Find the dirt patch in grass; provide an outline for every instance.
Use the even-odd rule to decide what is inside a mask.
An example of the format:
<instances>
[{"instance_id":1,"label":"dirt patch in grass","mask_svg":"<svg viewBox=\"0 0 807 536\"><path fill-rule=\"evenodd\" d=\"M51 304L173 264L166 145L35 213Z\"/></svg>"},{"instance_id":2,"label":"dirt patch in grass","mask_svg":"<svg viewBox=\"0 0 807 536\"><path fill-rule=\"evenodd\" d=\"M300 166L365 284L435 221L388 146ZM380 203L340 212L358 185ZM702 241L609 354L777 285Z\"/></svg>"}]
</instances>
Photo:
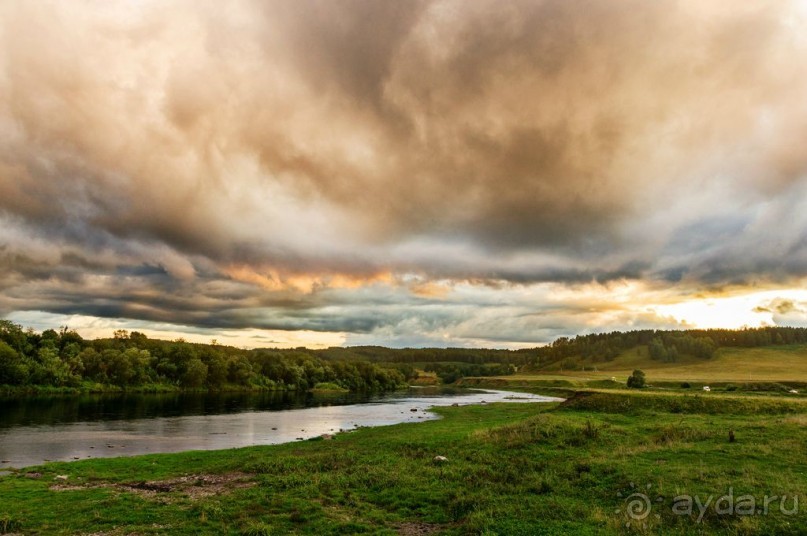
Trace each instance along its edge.
<instances>
[{"instance_id":1,"label":"dirt patch in grass","mask_svg":"<svg viewBox=\"0 0 807 536\"><path fill-rule=\"evenodd\" d=\"M802 426L807 426L807 415L797 415L799 416L794 416L783 419L783 422L789 424L794 424Z\"/></svg>"},{"instance_id":2,"label":"dirt patch in grass","mask_svg":"<svg viewBox=\"0 0 807 536\"><path fill-rule=\"evenodd\" d=\"M399 535L404 536L418 536L434 534L440 531L443 527L439 525L420 522L407 522L396 525L396 528Z\"/></svg>"},{"instance_id":3,"label":"dirt patch in grass","mask_svg":"<svg viewBox=\"0 0 807 536\"><path fill-rule=\"evenodd\" d=\"M54 484L49 488L54 491L71 491L95 488L109 488L128 492L132 492L144 497L154 498L166 493L181 493L194 500L227 493L233 490L252 487L257 484L253 479L253 475L237 472L221 474L194 474L165 480L122 483L96 483L84 486L64 484Z\"/></svg>"},{"instance_id":4,"label":"dirt patch in grass","mask_svg":"<svg viewBox=\"0 0 807 536\"><path fill-rule=\"evenodd\" d=\"M128 531L123 527L117 528L110 531L106 531L87 533L79 533L83 536L138 536L143 533L131 532ZM150 528L158 530L162 533L169 527L165 525L153 524ZM15 536L13 535L7 535L10 536Z\"/></svg>"}]
</instances>

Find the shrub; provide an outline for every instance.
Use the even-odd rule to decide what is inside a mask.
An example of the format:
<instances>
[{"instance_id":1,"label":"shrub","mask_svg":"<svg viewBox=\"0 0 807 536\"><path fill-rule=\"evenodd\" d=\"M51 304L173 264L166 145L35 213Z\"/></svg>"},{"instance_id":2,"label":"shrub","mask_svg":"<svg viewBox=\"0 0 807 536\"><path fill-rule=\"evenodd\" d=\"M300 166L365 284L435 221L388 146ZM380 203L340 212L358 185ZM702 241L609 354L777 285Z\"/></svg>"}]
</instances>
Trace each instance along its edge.
<instances>
[{"instance_id":1,"label":"shrub","mask_svg":"<svg viewBox=\"0 0 807 536\"><path fill-rule=\"evenodd\" d=\"M645 375L643 371L637 369L633 371L632 375L628 378L627 383L627 387L640 389L645 386Z\"/></svg>"},{"instance_id":2,"label":"shrub","mask_svg":"<svg viewBox=\"0 0 807 536\"><path fill-rule=\"evenodd\" d=\"M330 391L347 392L348 390L333 382L319 382L314 386L313 390L318 391Z\"/></svg>"},{"instance_id":3,"label":"shrub","mask_svg":"<svg viewBox=\"0 0 807 536\"><path fill-rule=\"evenodd\" d=\"M612 392L611 393L578 391L559 406L562 410L630 414L664 412L682 414L733 414L738 415L751 413L760 414L790 414L803 413L806 407L796 399L751 397L743 398L676 394Z\"/></svg>"},{"instance_id":4,"label":"shrub","mask_svg":"<svg viewBox=\"0 0 807 536\"><path fill-rule=\"evenodd\" d=\"M17 532L21 527L20 521L11 517L7 514L0 515L0 534L4 534L13 532Z\"/></svg>"}]
</instances>

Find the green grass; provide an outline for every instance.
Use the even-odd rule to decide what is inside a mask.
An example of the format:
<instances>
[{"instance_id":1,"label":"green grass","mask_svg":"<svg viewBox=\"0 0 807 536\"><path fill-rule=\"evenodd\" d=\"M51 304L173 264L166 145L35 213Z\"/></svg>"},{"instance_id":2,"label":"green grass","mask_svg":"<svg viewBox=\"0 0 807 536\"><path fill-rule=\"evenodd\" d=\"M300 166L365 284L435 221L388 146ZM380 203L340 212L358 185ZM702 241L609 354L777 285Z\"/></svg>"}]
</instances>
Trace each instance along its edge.
<instances>
[{"instance_id":1,"label":"green grass","mask_svg":"<svg viewBox=\"0 0 807 536\"><path fill-rule=\"evenodd\" d=\"M663 363L651 360L644 354L638 356L630 351L611 362L602 364L598 369L600 375L628 376L633 369L640 368L659 380L732 381L788 381L807 382L807 345L753 348L721 348L712 359L703 360L695 358L688 358L675 363Z\"/></svg>"},{"instance_id":2,"label":"green grass","mask_svg":"<svg viewBox=\"0 0 807 536\"><path fill-rule=\"evenodd\" d=\"M656 384L688 382L695 386L730 383L743 384L776 383L807 386L807 345L785 345L754 348L720 348L711 359L701 359L690 356L682 356L676 363L666 363L649 359L646 347L637 347L624 351L613 360L606 362L596 362L590 359L576 359L576 370L558 370L558 364L549 365L547 369L499 377L500 385L525 386L538 381L547 386L566 386L577 387L589 385L591 381L616 379L618 383L624 384L634 369L642 369ZM475 379L465 378L464 383L473 384ZM487 378L480 381L492 380Z\"/></svg>"},{"instance_id":3,"label":"green grass","mask_svg":"<svg viewBox=\"0 0 807 536\"><path fill-rule=\"evenodd\" d=\"M232 450L155 455L51 464L0 478L0 531L36 534L290 534L632 534L807 534L807 515L786 516L774 509L769 515L720 515L708 508L699 523L697 509L688 517L672 513L673 497L686 493L701 497L751 494L760 501L765 494L799 496L807 505L807 405L796 398L718 394L700 395L610 390L581 392L563 404L501 404L439 408L442 420L358 430L326 440ZM653 499L653 515L627 526L626 497L641 491ZM27 478L26 471L40 471L41 478ZM67 483L54 481L55 475L69 475ZM436 455L447 456L448 462L434 462ZM727 440L730 429L737 441Z\"/></svg>"},{"instance_id":4,"label":"green grass","mask_svg":"<svg viewBox=\"0 0 807 536\"><path fill-rule=\"evenodd\" d=\"M563 404L564 408L571 408L588 411L619 413L628 415L637 414L644 414L650 411L678 414L733 415L752 415L756 416L767 415L807 413L807 398L789 398L774 396L751 396L744 394L693 393L679 392L662 393L646 390L617 391L613 390L583 390L574 392Z\"/></svg>"}]
</instances>

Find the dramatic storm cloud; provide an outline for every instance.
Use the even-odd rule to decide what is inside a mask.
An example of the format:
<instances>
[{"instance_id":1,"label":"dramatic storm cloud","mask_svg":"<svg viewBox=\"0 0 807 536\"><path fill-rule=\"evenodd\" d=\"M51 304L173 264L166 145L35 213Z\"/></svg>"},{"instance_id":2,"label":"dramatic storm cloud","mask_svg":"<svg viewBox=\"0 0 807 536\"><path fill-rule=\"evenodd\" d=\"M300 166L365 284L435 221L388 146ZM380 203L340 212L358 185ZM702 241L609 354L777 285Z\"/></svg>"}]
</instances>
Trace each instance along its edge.
<instances>
[{"instance_id":1,"label":"dramatic storm cloud","mask_svg":"<svg viewBox=\"0 0 807 536\"><path fill-rule=\"evenodd\" d=\"M0 315L40 327L66 322L81 329L129 328L205 335L244 333L258 344L532 345L579 332L638 328L802 322L803 298L796 295L807 272L807 99L807 6L802 0L744 3L651 0L414 1L235 1L5 2L0 5ZM743 298L744 316L722 315L723 324L705 321L711 308Z\"/></svg>"}]
</instances>

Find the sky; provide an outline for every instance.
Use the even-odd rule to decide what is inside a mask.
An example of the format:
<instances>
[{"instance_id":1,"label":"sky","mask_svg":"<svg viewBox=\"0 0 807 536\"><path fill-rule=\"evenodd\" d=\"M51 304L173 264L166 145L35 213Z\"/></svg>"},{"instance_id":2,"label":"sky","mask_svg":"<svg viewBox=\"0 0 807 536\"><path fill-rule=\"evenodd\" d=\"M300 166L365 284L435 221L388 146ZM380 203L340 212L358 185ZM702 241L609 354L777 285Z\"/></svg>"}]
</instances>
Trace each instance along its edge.
<instances>
[{"instance_id":1,"label":"sky","mask_svg":"<svg viewBox=\"0 0 807 536\"><path fill-rule=\"evenodd\" d=\"M807 325L807 5L803 0L736 2L700 0L438 0L18 1L0 2L0 316L37 330L67 326L87 337L109 337L115 329L137 330L152 336L255 347L359 345L522 348L544 344L562 336L614 330Z\"/></svg>"}]
</instances>

